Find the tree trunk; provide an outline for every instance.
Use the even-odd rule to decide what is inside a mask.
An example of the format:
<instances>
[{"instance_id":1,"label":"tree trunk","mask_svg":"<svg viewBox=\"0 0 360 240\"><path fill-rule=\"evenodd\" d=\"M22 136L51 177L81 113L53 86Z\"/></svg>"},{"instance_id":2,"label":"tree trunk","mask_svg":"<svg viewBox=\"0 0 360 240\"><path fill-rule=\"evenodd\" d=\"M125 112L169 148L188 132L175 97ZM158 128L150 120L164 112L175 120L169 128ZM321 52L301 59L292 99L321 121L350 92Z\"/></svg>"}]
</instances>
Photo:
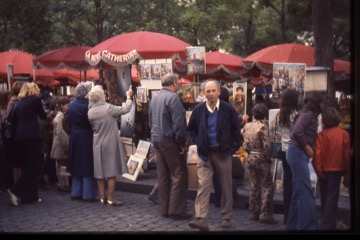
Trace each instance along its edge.
<instances>
[{"instance_id":1,"label":"tree trunk","mask_svg":"<svg viewBox=\"0 0 360 240\"><path fill-rule=\"evenodd\" d=\"M329 68L328 77L328 84L327 82L328 89L327 93L331 100L335 98L335 89L333 75L333 29L332 25L333 21L332 12L332 1L326 0L312 0L312 13L314 32L314 51L315 66L321 66Z\"/></svg>"}]
</instances>

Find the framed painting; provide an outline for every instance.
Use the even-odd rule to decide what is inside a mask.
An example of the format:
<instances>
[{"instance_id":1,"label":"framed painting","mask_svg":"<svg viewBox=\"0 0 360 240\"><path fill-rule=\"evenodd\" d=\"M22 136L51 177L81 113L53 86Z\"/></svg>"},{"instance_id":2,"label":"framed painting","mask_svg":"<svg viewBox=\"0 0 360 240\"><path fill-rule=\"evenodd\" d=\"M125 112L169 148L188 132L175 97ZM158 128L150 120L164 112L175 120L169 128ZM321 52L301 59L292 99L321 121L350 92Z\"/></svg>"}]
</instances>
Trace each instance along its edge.
<instances>
[{"instance_id":1,"label":"framed painting","mask_svg":"<svg viewBox=\"0 0 360 240\"><path fill-rule=\"evenodd\" d=\"M247 110L246 108L247 104L247 82L234 82L233 85L233 94L232 99L233 97L233 103L237 113L238 113L239 116L246 114Z\"/></svg>"},{"instance_id":2,"label":"framed painting","mask_svg":"<svg viewBox=\"0 0 360 240\"><path fill-rule=\"evenodd\" d=\"M129 172L122 175L123 177L133 181L136 181L140 171L141 170L144 159L140 157L134 156L136 155L131 155L127 163L128 171Z\"/></svg>"},{"instance_id":3,"label":"framed painting","mask_svg":"<svg viewBox=\"0 0 360 240\"><path fill-rule=\"evenodd\" d=\"M132 138L133 136L134 131L135 115L136 104L134 103L133 102L131 108L130 112L121 116L120 127L120 136L123 137ZM124 106L125 105L125 101L121 104Z\"/></svg>"},{"instance_id":4,"label":"framed painting","mask_svg":"<svg viewBox=\"0 0 360 240\"><path fill-rule=\"evenodd\" d=\"M165 75L165 74L172 73L172 63L170 62L166 63L161 63L161 77Z\"/></svg>"},{"instance_id":5,"label":"framed painting","mask_svg":"<svg viewBox=\"0 0 360 240\"><path fill-rule=\"evenodd\" d=\"M139 64L140 66L140 79L150 79L151 75L151 65L149 64Z\"/></svg>"},{"instance_id":6,"label":"framed painting","mask_svg":"<svg viewBox=\"0 0 360 240\"><path fill-rule=\"evenodd\" d=\"M151 67L151 79L154 80L161 80L161 64L152 64Z\"/></svg>"},{"instance_id":7,"label":"framed painting","mask_svg":"<svg viewBox=\"0 0 360 240\"><path fill-rule=\"evenodd\" d=\"M304 94L304 85L306 77L306 64L300 63L287 63L277 62L273 64L272 94L274 98L281 98L283 91L289 88L297 90L299 93L299 101L301 102L303 98Z\"/></svg>"},{"instance_id":8,"label":"framed painting","mask_svg":"<svg viewBox=\"0 0 360 240\"><path fill-rule=\"evenodd\" d=\"M199 46L195 47L187 47L186 50L187 67L187 71L188 75L201 74L206 74L205 61L205 57L206 55L204 46Z\"/></svg>"},{"instance_id":9,"label":"framed painting","mask_svg":"<svg viewBox=\"0 0 360 240\"><path fill-rule=\"evenodd\" d=\"M140 140L137 147L135 154L135 156L145 159L147 156L151 143L147 141L141 140Z\"/></svg>"}]
</instances>

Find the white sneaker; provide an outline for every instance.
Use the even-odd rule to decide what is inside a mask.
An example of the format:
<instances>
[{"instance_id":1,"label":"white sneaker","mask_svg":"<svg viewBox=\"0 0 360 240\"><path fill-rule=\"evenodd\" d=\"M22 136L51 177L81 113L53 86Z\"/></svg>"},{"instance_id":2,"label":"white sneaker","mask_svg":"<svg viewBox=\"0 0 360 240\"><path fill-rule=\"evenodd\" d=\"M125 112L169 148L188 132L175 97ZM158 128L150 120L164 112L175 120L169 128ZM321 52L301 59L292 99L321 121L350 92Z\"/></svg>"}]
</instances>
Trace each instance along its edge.
<instances>
[{"instance_id":1,"label":"white sneaker","mask_svg":"<svg viewBox=\"0 0 360 240\"><path fill-rule=\"evenodd\" d=\"M20 198L16 197L10 190L9 188L7 191L10 197L11 202L14 206L18 206L20 201Z\"/></svg>"}]
</instances>

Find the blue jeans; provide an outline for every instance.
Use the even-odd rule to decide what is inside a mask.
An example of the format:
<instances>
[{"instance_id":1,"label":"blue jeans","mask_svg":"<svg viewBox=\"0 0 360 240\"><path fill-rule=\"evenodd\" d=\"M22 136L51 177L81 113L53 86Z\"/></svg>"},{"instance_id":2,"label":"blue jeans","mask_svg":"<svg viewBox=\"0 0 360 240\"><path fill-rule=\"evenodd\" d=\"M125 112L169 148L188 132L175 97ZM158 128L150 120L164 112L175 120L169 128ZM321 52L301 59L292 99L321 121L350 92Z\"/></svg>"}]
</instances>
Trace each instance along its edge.
<instances>
[{"instance_id":1,"label":"blue jeans","mask_svg":"<svg viewBox=\"0 0 360 240\"><path fill-rule=\"evenodd\" d=\"M289 145L286 157L290 166L292 174L292 188L293 190L289 208L288 218L286 223L288 230L314 230L318 229L318 222L316 204L311 185L310 175L308 163L308 158L304 150L294 145Z\"/></svg>"},{"instance_id":2,"label":"blue jeans","mask_svg":"<svg viewBox=\"0 0 360 240\"><path fill-rule=\"evenodd\" d=\"M71 196L74 197L81 197L84 199L89 199L98 197L98 190L96 181L97 180L93 177L92 177L72 176L72 181Z\"/></svg>"}]
</instances>

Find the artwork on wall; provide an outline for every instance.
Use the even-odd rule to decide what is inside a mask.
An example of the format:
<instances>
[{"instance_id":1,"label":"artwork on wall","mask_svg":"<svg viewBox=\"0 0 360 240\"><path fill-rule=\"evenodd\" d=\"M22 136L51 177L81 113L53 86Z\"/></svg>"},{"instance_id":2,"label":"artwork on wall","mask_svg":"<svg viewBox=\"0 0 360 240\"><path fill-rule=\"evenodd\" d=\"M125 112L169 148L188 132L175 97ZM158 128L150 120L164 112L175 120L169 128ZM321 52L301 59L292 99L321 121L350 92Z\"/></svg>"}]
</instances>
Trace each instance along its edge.
<instances>
[{"instance_id":1,"label":"artwork on wall","mask_svg":"<svg viewBox=\"0 0 360 240\"><path fill-rule=\"evenodd\" d=\"M186 49L187 69L187 74L189 75L202 74L206 74L205 61L206 61L205 56L206 56L205 47L203 46L199 46L195 47L187 47Z\"/></svg>"},{"instance_id":2,"label":"artwork on wall","mask_svg":"<svg viewBox=\"0 0 360 240\"><path fill-rule=\"evenodd\" d=\"M140 60L139 64L140 74L140 80L141 86L145 87L150 90L155 89L160 89L162 88L161 83L161 79L165 74L174 72L173 71L172 64L172 59L148 59L144 60Z\"/></svg>"},{"instance_id":3,"label":"artwork on wall","mask_svg":"<svg viewBox=\"0 0 360 240\"><path fill-rule=\"evenodd\" d=\"M135 103L132 103L131 109L130 112L121 116L120 129L120 135L123 137L133 138L134 130L135 116L135 112L136 106L135 108ZM121 104L124 105L125 103L125 102Z\"/></svg>"},{"instance_id":4,"label":"artwork on wall","mask_svg":"<svg viewBox=\"0 0 360 240\"><path fill-rule=\"evenodd\" d=\"M183 84L179 89L179 94L181 98L183 103L194 103L194 88L192 84Z\"/></svg>"},{"instance_id":5,"label":"artwork on wall","mask_svg":"<svg viewBox=\"0 0 360 240\"><path fill-rule=\"evenodd\" d=\"M282 63L278 62L273 64L273 70L272 91L273 97L276 98L281 99L282 94L284 90L289 89L287 88L296 89L299 93L299 102L302 103L304 96L304 87L306 75L306 64L300 63Z\"/></svg>"},{"instance_id":6,"label":"artwork on wall","mask_svg":"<svg viewBox=\"0 0 360 240\"><path fill-rule=\"evenodd\" d=\"M239 116L246 114L247 110L246 108L247 104L247 82L242 82L238 81L233 83L233 94L232 99L233 97L233 102L235 109Z\"/></svg>"}]
</instances>

